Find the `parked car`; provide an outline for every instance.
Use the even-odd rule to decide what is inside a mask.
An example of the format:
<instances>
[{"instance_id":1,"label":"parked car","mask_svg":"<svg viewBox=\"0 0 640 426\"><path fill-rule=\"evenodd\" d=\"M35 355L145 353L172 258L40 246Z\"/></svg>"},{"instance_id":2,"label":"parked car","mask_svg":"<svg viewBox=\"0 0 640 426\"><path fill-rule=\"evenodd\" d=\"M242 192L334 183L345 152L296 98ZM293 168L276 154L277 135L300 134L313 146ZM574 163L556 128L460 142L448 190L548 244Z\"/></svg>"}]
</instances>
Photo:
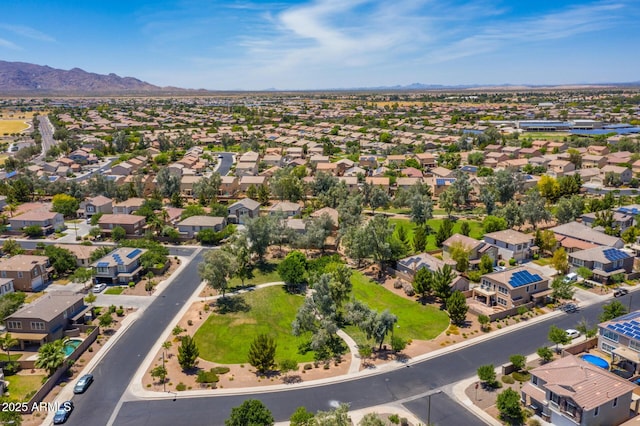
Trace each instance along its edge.
<instances>
[{"instance_id":1,"label":"parked car","mask_svg":"<svg viewBox=\"0 0 640 426\"><path fill-rule=\"evenodd\" d=\"M506 270L507 268L504 266L497 265L499 266L495 266L493 269L494 272L501 272Z\"/></svg>"},{"instance_id":2,"label":"parked car","mask_svg":"<svg viewBox=\"0 0 640 426\"><path fill-rule=\"evenodd\" d=\"M55 413L53 423L56 424L62 424L66 422L74 408L73 401L64 401Z\"/></svg>"},{"instance_id":3,"label":"parked car","mask_svg":"<svg viewBox=\"0 0 640 426\"><path fill-rule=\"evenodd\" d=\"M620 297L625 295L629 293L629 290L625 288L619 288L614 291L614 297Z\"/></svg>"},{"instance_id":4,"label":"parked car","mask_svg":"<svg viewBox=\"0 0 640 426\"><path fill-rule=\"evenodd\" d=\"M578 275L575 273L570 273L566 275L563 280L568 283L575 282L577 281Z\"/></svg>"},{"instance_id":5,"label":"parked car","mask_svg":"<svg viewBox=\"0 0 640 426\"><path fill-rule=\"evenodd\" d=\"M561 306L560 309L565 312L570 313L577 312L578 308L579 307L575 304L571 303L567 303L567 304Z\"/></svg>"},{"instance_id":6,"label":"parked car","mask_svg":"<svg viewBox=\"0 0 640 426\"><path fill-rule=\"evenodd\" d=\"M84 393L91 384L93 381L93 375L89 374L86 374L81 377L76 383L74 387L74 393L77 394Z\"/></svg>"},{"instance_id":7,"label":"parked car","mask_svg":"<svg viewBox=\"0 0 640 426\"><path fill-rule=\"evenodd\" d=\"M223 155L220 154L216 157L219 159L225 158L223 156Z\"/></svg>"},{"instance_id":8,"label":"parked car","mask_svg":"<svg viewBox=\"0 0 640 426\"><path fill-rule=\"evenodd\" d=\"M103 291L107 286L106 284L102 283L101 283L93 286L92 292L95 293L99 293Z\"/></svg>"},{"instance_id":9,"label":"parked car","mask_svg":"<svg viewBox=\"0 0 640 426\"><path fill-rule=\"evenodd\" d=\"M565 331L568 337L572 339L576 338L580 336L580 332L578 330L572 329L566 329Z\"/></svg>"}]
</instances>

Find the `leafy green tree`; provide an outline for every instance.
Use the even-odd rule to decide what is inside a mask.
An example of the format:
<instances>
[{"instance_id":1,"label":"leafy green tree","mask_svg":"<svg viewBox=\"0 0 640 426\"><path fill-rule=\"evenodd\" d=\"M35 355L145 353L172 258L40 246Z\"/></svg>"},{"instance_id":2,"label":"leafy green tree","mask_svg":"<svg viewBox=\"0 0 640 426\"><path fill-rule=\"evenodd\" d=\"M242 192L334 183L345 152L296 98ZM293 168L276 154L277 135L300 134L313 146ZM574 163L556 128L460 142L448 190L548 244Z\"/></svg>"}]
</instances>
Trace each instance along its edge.
<instances>
[{"instance_id":1,"label":"leafy green tree","mask_svg":"<svg viewBox=\"0 0 640 426\"><path fill-rule=\"evenodd\" d=\"M212 202L216 200L218 195L221 183L221 179L220 175L216 171L208 177L203 177L197 182L193 186L193 196L199 200L201 204L208 205Z\"/></svg>"},{"instance_id":2,"label":"leafy green tree","mask_svg":"<svg viewBox=\"0 0 640 426\"><path fill-rule=\"evenodd\" d=\"M545 346L537 349L537 355L541 358L544 363L546 363L552 360L553 358L553 351L549 348Z\"/></svg>"},{"instance_id":3,"label":"leafy green tree","mask_svg":"<svg viewBox=\"0 0 640 426\"><path fill-rule=\"evenodd\" d=\"M72 196L67 194L61 193L53 196L52 201L52 211L60 213L65 217L75 217L77 213L79 206L79 202L76 198Z\"/></svg>"},{"instance_id":4,"label":"leafy green tree","mask_svg":"<svg viewBox=\"0 0 640 426\"><path fill-rule=\"evenodd\" d=\"M467 236L469 236L470 232L471 232L471 228L468 221L461 221L460 228L460 234Z\"/></svg>"},{"instance_id":5,"label":"leafy green tree","mask_svg":"<svg viewBox=\"0 0 640 426\"><path fill-rule=\"evenodd\" d=\"M241 280L242 286L244 286L247 279L253 278L253 265L251 261L249 243L245 232L234 234L234 235L225 248L236 260L236 267L235 276Z\"/></svg>"},{"instance_id":6,"label":"leafy green tree","mask_svg":"<svg viewBox=\"0 0 640 426\"><path fill-rule=\"evenodd\" d=\"M223 299L228 286L228 280L235 275L237 269L237 265L234 257L229 253L223 250L211 250L205 253L203 260L198 266L198 271L201 278L207 282L207 285L216 290L222 292Z\"/></svg>"},{"instance_id":7,"label":"leafy green tree","mask_svg":"<svg viewBox=\"0 0 640 426\"><path fill-rule=\"evenodd\" d=\"M512 172L506 169L498 171L490 178L487 186L495 188L500 203L504 204L513 199L516 194L522 189L523 179L521 174Z\"/></svg>"},{"instance_id":8,"label":"leafy green tree","mask_svg":"<svg viewBox=\"0 0 640 426\"><path fill-rule=\"evenodd\" d=\"M566 274L568 272L569 268L568 256L564 248L562 247L554 252L552 259L552 264L556 270L562 274Z\"/></svg>"},{"instance_id":9,"label":"leafy green tree","mask_svg":"<svg viewBox=\"0 0 640 426\"><path fill-rule=\"evenodd\" d=\"M175 174L171 173L168 167L162 167L158 172L156 176L157 187L162 197L171 199L177 195L179 196L180 192L180 177Z\"/></svg>"},{"instance_id":10,"label":"leafy green tree","mask_svg":"<svg viewBox=\"0 0 640 426\"><path fill-rule=\"evenodd\" d=\"M442 221L437 231L435 236L436 240L436 245L441 248L444 241L445 241L453 235L453 229L454 223L450 219L446 218L442 220Z\"/></svg>"},{"instance_id":11,"label":"leafy green tree","mask_svg":"<svg viewBox=\"0 0 640 426\"><path fill-rule=\"evenodd\" d=\"M22 230L27 237L34 238L38 238L44 236L43 232L42 227L41 227L37 225L31 225L23 228Z\"/></svg>"},{"instance_id":12,"label":"leafy green tree","mask_svg":"<svg viewBox=\"0 0 640 426\"><path fill-rule=\"evenodd\" d=\"M164 383L166 379L167 374L167 370L164 366L160 365L153 368L150 373L151 377L157 379L159 383Z\"/></svg>"},{"instance_id":13,"label":"leafy green tree","mask_svg":"<svg viewBox=\"0 0 640 426\"><path fill-rule=\"evenodd\" d=\"M387 192L381 187L377 186L372 189L371 197L369 203L373 211L379 208L383 208L388 206L391 200Z\"/></svg>"},{"instance_id":14,"label":"leafy green tree","mask_svg":"<svg viewBox=\"0 0 640 426\"><path fill-rule=\"evenodd\" d=\"M519 371L523 370L526 364L526 358L524 355L518 354L514 354L509 357L509 360L513 366L517 371Z\"/></svg>"},{"instance_id":15,"label":"leafy green tree","mask_svg":"<svg viewBox=\"0 0 640 426\"><path fill-rule=\"evenodd\" d=\"M484 186L480 188L479 199L485 206L486 214L488 215L492 215L496 207L497 195L495 189L492 187ZM480 176L480 173L477 174Z\"/></svg>"},{"instance_id":16,"label":"leafy green tree","mask_svg":"<svg viewBox=\"0 0 640 426\"><path fill-rule=\"evenodd\" d=\"M125 239L126 237L126 232L124 228L120 226L115 226L112 230L111 235L112 239L117 242L118 242Z\"/></svg>"},{"instance_id":17,"label":"leafy green tree","mask_svg":"<svg viewBox=\"0 0 640 426\"><path fill-rule=\"evenodd\" d=\"M245 224L247 233L247 237L250 243L251 252L256 254L262 260L272 240L272 235L274 227L273 220L269 217L263 216L262 216L248 220Z\"/></svg>"},{"instance_id":18,"label":"leafy green tree","mask_svg":"<svg viewBox=\"0 0 640 426\"><path fill-rule=\"evenodd\" d=\"M539 191L533 190L528 192L525 201L521 206L522 218L533 226L534 230L537 229L538 224L544 221L548 221L551 219L551 215L549 211L546 207L546 199L540 195Z\"/></svg>"},{"instance_id":19,"label":"leafy green tree","mask_svg":"<svg viewBox=\"0 0 640 426\"><path fill-rule=\"evenodd\" d=\"M181 220L184 220L190 217L195 216L202 216L206 215L206 212L203 206L196 204L191 204L186 206L181 214Z\"/></svg>"},{"instance_id":20,"label":"leafy green tree","mask_svg":"<svg viewBox=\"0 0 640 426\"><path fill-rule=\"evenodd\" d=\"M414 275L412 284L415 291L421 295L423 303L425 303L427 295L431 292L432 288L433 277L433 273L427 268L419 268Z\"/></svg>"},{"instance_id":21,"label":"leafy green tree","mask_svg":"<svg viewBox=\"0 0 640 426\"><path fill-rule=\"evenodd\" d=\"M329 286L331 297L336 306L337 310L340 310L345 302L349 300L353 286L351 281L352 269L343 263L331 262L325 268L325 273L330 273L332 278L329 284Z\"/></svg>"},{"instance_id":22,"label":"leafy green tree","mask_svg":"<svg viewBox=\"0 0 640 426\"><path fill-rule=\"evenodd\" d=\"M9 256L13 256L19 254L20 254L24 251L19 243L14 239L8 238L10 239L5 240L3 244L2 245L2 252L9 255Z\"/></svg>"},{"instance_id":23,"label":"leafy green tree","mask_svg":"<svg viewBox=\"0 0 640 426\"><path fill-rule=\"evenodd\" d=\"M460 325L464 324L468 310L468 307L466 303L466 299L463 294L459 291L454 291L451 295L446 301L447 310L449 314L450 320L452 324Z\"/></svg>"},{"instance_id":24,"label":"leafy green tree","mask_svg":"<svg viewBox=\"0 0 640 426\"><path fill-rule=\"evenodd\" d=\"M291 416L289 420L291 426L313 426L314 413L308 411L304 406L299 406L296 410Z\"/></svg>"},{"instance_id":25,"label":"leafy green tree","mask_svg":"<svg viewBox=\"0 0 640 426\"><path fill-rule=\"evenodd\" d=\"M483 228L485 233L490 233L499 231L504 230L508 228L508 223L504 218L496 216L490 216L492 215L486 217L483 221Z\"/></svg>"},{"instance_id":26,"label":"leafy green tree","mask_svg":"<svg viewBox=\"0 0 640 426\"><path fill-rule=\"evenodd\" d=\"M278 266L278 273L285 283L289 291L293 291L304 283L306 275L306 257L299 251L292 251L285 258Z\"/></svg>"},{"instance_id":27,"label":"leafy green tree","mask_svg":"<svg viewBox=\"0 0 640 426\"><path fill-rule=\"evenodd\" d=\"M56 341L44 343L38 350L38 357L35 362L36 368L41 368L47 371L48 376L53 375L64 363L66 356L64 350L64 340L54 340Z\"/></svg>"},{"instance_id":28,"label":"leafy green tree","mask_svg":"<svg viewBox=\"0 0 640 426\"><path fill-rule=\"evenodd\" d=\"M250 347L248 355L248 360L249 364L256 368L258 372L263 373L263 374L269 371L275 367L275 357L277 346L275 339L266 334L259 334L254 339Z\"/></svg>"},{"instance_id":29,"label":"leafy green tree","mask_svg":"<svg viewBox=\"0 0 640 426\"><path fill-rule=\"evenodd\" d=\"M567 300L571 300L575 293L576 289L571 282L565 281L563 277L558 276L553 280L551 284L552 292L552 297L557 300L563 299Z\"/></svg>"},{"instance_id":30,"label":"leafy green tree","mask_svg":"<svg viewBox=\"0 0 640 426\"><path fill-rule=\"evenodd\" d=\"M556 352L559 352L559 344L565 344L570 343L571 339L564 330L554 325L552 325L549 330L548 337L549 341L553 342L556 346Z\"/></svg>"},{"instance_id":31,"label":"leafy green tree","mask_svg":"<svg viewBox=\"0 0 640 426\"><path fill-rule=\"evenodd\" d=\"M105 313L101 315L98 319L99 319L99 324L101 327L108 328L113 323L113 319L110 312L106 312Z\"/></svg>"},{"instance_id":32,"label":"leafy green tree","mask_svg":"<svg viewBox=\"0 0 640 426\"><path fill-rule=\"evenodd\" d=\"M456 276L449 264L444 264L443 266L434 272L433 277L432 288L434 293L444 304L451 294L451 285Z\"/></svg>"},{"instance_id":33,"label":"leafy green tree","mask_svg":"<svg viewBox=\"0 0 640 426\"><path fill-rule=\"evenodd\" d=\"M416 193L411 197L409 201L409 205L411 210L410 215L411 221L419 225L426 224L427 220L433 218L433 203L430 197L421 195Z\"/></svg>"},{"instance_id":34,"label":"leafy green tree","mask_svg":"<svg viewBox=\"0 0 640 426\"><path fill-rule=\"evenodd\" d=\"M8 293L0 297L0 320L3 321L7 317L17 311L24 303L26 299L26 294L23 292L11 292L13 293Z\"/></svg>"},{"instance_id":35,"label":"leafy green tree","mask_svg":"<svg viewBox=\"0 0 640 426\"><path fill-rule=\"evenodd\" d=\"M495 369L492 363L487 365L483 365L477 368L477 373L478 377L486 386L491 387L495 387L497 383Z\"/></svg>"},{"instance_id":36,"label":"leafy green tree","mask_svg":"<svg viewBox=\"0 0 640 426\"><path fill-rule=\"evenodd\" d=\"M459 241L457 241L450 245L450 255L452 259L456 262L456 270L459 272L466 272L469 267L469 259L471 251L466 245Z\"/></svg>"},{"instance_id":37,"label":"leafy green tree","mask_svg":"<svg viewBox=\"0 0 640 426\"><path fill-rule=\"evenodd\" d=\"M582 197L578 195L575 195L569 198L564 197L559 200L556 207L556 211L555 215L558 222L562 224L570 222L574 220L582 215L584 210L584 201Z\"/></svg>"},{"instance_id":38,"label":"leafy green tree","mask_svg":"<svg viewBox=\"0 0 640 426\"><path fill-rule=\"evenodd\" d=\"M616 300L604 305L602 314L598 317L600 322L606 322L624 315L628 313L627 307L620 302Z\"/></svg>"},{"instance_id":39,"label":"leafy green tree","mask_svg":"<svg viewBox=\"0 0 640 426\"><path fill-rule=\"evenodd\" d=\"M588 268L581 266L576 271L576 272L582 279L587 280L591 279L593 275L593 271Z\"/></svg>"},{"instance_id":40,"label":"leafy green tree","mask_svg":"<svg viewBox=\"0 0 640 426\"><path fill-rule=\"evenodd\" d=\"M244 401L240 406L232 408L230 416L225 422L225 426L269 426L274 424L274 420L271 412L260 400L250 399Z\"/></svg>"},{"instance_id":41,"label":"leafy green tree","mask_svg":"<svg viewBox=\"0 0 640 426\"><path fill-rule=\"evenodd\" d=\"M507 202L505 206L496 213L505 220L508 228L513 228L522 225L524 222L524 220L521 207L513 200Z\"/></svg>"},{"instance_id":42,"label":"leafy green tree","mask_svg":"<svg viewBox=\"0 0 640 426\"><path fill-rule=\"evenodd\" d=\"M191 370L197 366L199 354L199 350L193 337L189 335L186 335L181 338L181 343L178 349L178 361L182 369L186 371Z\"/></svg>"},{"instance_id":43,"label":"leafy green tree","mask_svg":"<svg viewBox=\"0 0 640 426\"><path fill-rule=\"evenodd\" d=\"M490 323L490 317L486 315L482 314L478 316L478 320L480 324L483 331L487 331L488 327Z\"/></svg>"},{"instance_id":44,"label":"leafy green tree","mask_svg":"<svg viewBox=\"0 0 640 426\"><path fill-rule=\"evenodd\" d=\"M11 360L10 356L10 352L11 348L17 345L18 345L19 341L16 339L12 337L11 333L7 332L4 336L0 337L0 349L5 351L7 354L7 360L9 361Z\"/></svg>"},{"instance_id":45,"label":"leafy green tree","mask_svg":"<svg viewBox=\"0 0 640 426\"><path fill-rule=\"evenodd\" d=\"M447 190L451 190L453 197L453 201L455 205L458 209L468 204L470 199L470 195L473 189L469 180L469 175L460 169L457 169L454 173L455 180Z\"/></svg>"},{"instance_id":46,"label":"leafy green tree","mask_svg":"<svg viewBox=\"0 0 640 426\"><path fill-rule=\"evenodd\" d=\"M496 406L499 410L501 419L510 424L522 424L524 420L524 412L521 406L519 393L509 387L497 395Z\"/></svg>"},{"instance_id":47,"label":"leafy green tree","mask_svg":"<svg viewBox=\"0 0 640 426\"><path fill-rule=\"evenodd\" d=\"M426 226L417 226L414 231L412 244L413 248L416 253L421 253L425 250L427 242L427 235L428 235L427 231Z\"/></svg>"},{"instance_id":48,"label":"leafy green tree","mask_svg":"<svg viewBox=\"0 0 640 426\"><path fill-rule=\"evenodd\" d=\"M450 217L455 205L456 199L456 195L448 188L443 191L440 195L438 199L438 204L447 214Z\"/></svg>"},{"instance_id":49,"label":"leafy green tree","mask_svg":"<svg viewBox=\"0 0 640 426\"><path fill-rule=\"evenodd\" d=\"M47 245L45 248L45 255L49 257L50 264L58 275L61 275L76 269L77 265L76 259L74 255L68 250L64 248L51 245Z\"/></svg>"},{"instance_id":50,"label":"leafy green tree","mask_svg":"<svg viewBox=\"0 0 640 426\"><path fill-rule=\"evenodd\" d=\"M494 261L489 255L485 254L483 254L480 260L479 269L482 275L489 273L493 270Z\"/></svg>"}]
</instances>

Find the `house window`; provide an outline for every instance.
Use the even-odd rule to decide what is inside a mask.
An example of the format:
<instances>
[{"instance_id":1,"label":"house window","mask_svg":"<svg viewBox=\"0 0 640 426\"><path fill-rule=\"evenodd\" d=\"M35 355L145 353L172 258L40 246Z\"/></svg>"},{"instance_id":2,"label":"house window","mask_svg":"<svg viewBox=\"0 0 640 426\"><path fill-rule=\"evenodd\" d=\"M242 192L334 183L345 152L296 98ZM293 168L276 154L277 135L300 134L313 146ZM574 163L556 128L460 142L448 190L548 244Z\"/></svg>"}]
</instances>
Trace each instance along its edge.
<instances>
[{"instance_id":1,"label":"house window","mask_svg":"<svg viewBox=\"0 0 640 426\"><path fill-rule=\"evenodd\" d=\"M23 273L20 271L17 272L17 277L19 278L23 278Z\"/></svg>"},{"instance_id":2,"label":"house window","mask_svg":"<svg viewBox=\"0 0 640 426\"><path fill-rule=\"evenodd\" d=\"M603 264L600 262L594 262L594 269L598 269L603 270Z\"/></svg>"},{"instance_id":3,"label":"house window","mask_svg":"<svg viewBox=\"0 0 640 426\"><path fill-rule=\"evenodd\" d=\"M0 275L2 278L6 278L6 271L2 270L4 271L0 271Z\"/></svg>"},{"instance_id":4,"label":"house window","mask_svg":"<svg viewBox=\"0 0 640 426\"><path fill-rule=\"evenodd\" d=\"M637 352L640 352L640 342L639 342L635 340L631 340L629 343L629 348Z\"/></svg>"},{"instance_id":5,"label":"house window","mask_svg":"<svg viewBox=\"0 0 640 426\"><path fill-rule=\"evenodd\" d=\"M573 265L576 266L581 267L579 266L584 266L584 260L575 258L573 258L572 261Z\"/></svg>"},{"instance_id":6,"label":"house window","mask_svg":"<svg viewBox=\"0 0 640 426\"><path fill-rule=\"evenodd\" d=\"M612 353L612 351L616 349L616 346L612 346L603 342L601 344L601 348L604 352L608 353Z\"/></svg>"},{"instance_id":7,"label":"house window","mask_svg":"<svg viewBox=\"0 0 640 426\"><path fill-rule=\"evenodd\" d=\"M618 397L614 398L612 406L615 407L616 407L618 402L618 398L616 398Z\"/></svg>"},{"instance_id":8,"label":"house window","mask_svg":"<svg viewBox=\"0 0 640 426\"><path fill-rule=\"evenodd\" d=\"M10 329L22 329L22 322L20 321L7 321L7 327Z\"/></svg>"},{"instance_id":9,"label":"house window","mask_svg":"<svg viewBox=\"0 0 640 426\"><path fill-rule=\"evenodd\" d=\"M596 407L594 410L594 417L598 416L599 412L599 407Z\"/></svg>"},{"instance_id":10,"label":"house window","mask_svg":"<svg viewBox=\"0 0 640 426\"><path fill-rule=\"evenodd\" d=\"M503 294L508 294L508 292L507 288L500 286L499 285L498 290L499 292Z\"/></svg>"},{"instance_id":11,"label":"house window","mask_svg":"<svg viewBox=\"0 0 640 426\"><path fill-rule=\"evenodd\" d=\"M501 305L505 306L507 305L507 301L505 299L498 297L497 299L497 303Z\"/></svg>"},{"instance_id":12,"label":"house window","mask_svg":"<svg viewBox=\"0 0 640 426\"><path fill-rule=\"evenodd\" d=\"M45 323L40 321L32 321L31 324L31 330L36 330L41 331L45 330Z\"/></svg>"},{"instance_id":13,"label":"house window","mask_svg":"<svg viewBox=\"0 0 640 426\"><path fill-rule=\"evenodd\" d=\"M126 272L127 270L126 271L126 266L124 265L118 265L118 272Z\"/></svg>"},{"instance_id":14,"label":"house window","mask_svg":"<svg viewBox=\"0 0 640 426\"><path fill-rule=\"evenodd\" d=\"M109 268L107 267L98 267L97 270L98 273L103 273L101 274L107 273L109 272Z\"/></svg>"},{"instance_id":15,"label":"house window","mask_svg":"<svg viewBox=\"0 0 640 426\"><path fill-rule=\"evenodd\" d=\"M556 405L560 404L559 403L559 399L560 399L558 395L552 392L550 394L550 401Z\"/></svg>"},{"instance_id":16,"label":"house window","mask_svg":"<svg viewBox=\"0 0 640 426\"><path fill-rule=\"evenodd\" d=\"M537 385L538 385L538 380L537 376L532 375L531 381L532 379L532 384Z\"/></svg>"},{"instance_id":17,"label":"house window","mask_svg":"<svg viewBox=\"0 0 640 426\"><path fill-rule=\"evenodd\" d=\"M619 335L612 331L607 329L601 329L601 333L600 333L603 337L604 338L610 340L614 342L618 342L619 340Z\"/></svg>"}]
</instances>

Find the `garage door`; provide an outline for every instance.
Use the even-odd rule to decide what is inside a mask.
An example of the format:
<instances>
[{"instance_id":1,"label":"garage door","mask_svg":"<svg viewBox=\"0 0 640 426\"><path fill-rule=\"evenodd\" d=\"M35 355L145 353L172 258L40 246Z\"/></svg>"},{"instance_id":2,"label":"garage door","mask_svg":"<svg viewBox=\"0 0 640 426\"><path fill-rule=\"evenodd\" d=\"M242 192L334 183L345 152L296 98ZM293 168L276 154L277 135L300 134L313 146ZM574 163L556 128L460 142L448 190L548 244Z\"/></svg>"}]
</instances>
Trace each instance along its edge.
<instances>
[{"instance_id":1,"label":"garage door","mask_svg":"<svg viewBox=\"0 0 640 426\"><path fill-rule=\"evenodd\" d=\"M42 275L40 275L32 281L32 288L33 290L37 290L41 288L43 285L44 284Z\"/></svg>"}]
</instances>

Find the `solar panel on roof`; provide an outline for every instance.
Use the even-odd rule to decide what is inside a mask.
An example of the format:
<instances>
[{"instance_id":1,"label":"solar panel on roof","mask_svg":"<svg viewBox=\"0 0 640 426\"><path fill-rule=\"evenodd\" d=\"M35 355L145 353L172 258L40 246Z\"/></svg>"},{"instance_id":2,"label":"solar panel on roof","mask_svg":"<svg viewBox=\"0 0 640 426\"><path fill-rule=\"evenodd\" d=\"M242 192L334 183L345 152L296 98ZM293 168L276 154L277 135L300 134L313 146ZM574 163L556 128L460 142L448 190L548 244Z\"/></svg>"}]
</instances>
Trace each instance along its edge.
<instances>
[{"instance_id":1,"label":"solar panel on roof","mask_svg":"<svg viewBox=\"0 0 640 426\"><path fill-rule=\"evenodd\" d=\"M141 251L140 249L136 249L134 250L128 254L127 253L127 258L131 259L135 257L142 252Z\"/></svg>"},{"instance_id":2,"label":"solar panel on roof","mask_svg":"<svg viewBox=\"0 0 640 426\"><path fill-rule=\"evenodd\" d=\"M509 284L514 288L529 284L543 280L538 274L532 274L528 271L524 270L520 271L514 273L509 280Z\"/></svg>"},{"instance_id":3,"label":"solar panel on roof","mask_svg":"<svg viewBox=\"0 0 640 426\"><path fill-rule=\"evenodd\" d=\"M610 261L615 261L627 258L630 256L626 253L618 249L613 248L609 248L604 250L603 251L604 256Z\"/></svg>"},{"instance_id":4,"label":"solar panel on roof","mask_svg":"<svg viewBox=\"0 0 640 426\"><path fill-rule=\"evenodd\" d=\"M100 262L96 265L99 267L108 267L109 265L109 263L107 262Z\"/></svg>"}]
</instances>

